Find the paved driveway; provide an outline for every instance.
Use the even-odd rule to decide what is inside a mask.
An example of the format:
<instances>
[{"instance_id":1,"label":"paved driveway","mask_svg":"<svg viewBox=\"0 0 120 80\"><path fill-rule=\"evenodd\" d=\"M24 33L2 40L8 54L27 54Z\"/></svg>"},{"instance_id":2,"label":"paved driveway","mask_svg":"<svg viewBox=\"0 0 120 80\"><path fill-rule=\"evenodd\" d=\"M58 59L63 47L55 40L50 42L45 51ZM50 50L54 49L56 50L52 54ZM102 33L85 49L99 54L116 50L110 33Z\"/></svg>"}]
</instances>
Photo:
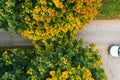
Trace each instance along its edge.
<instances>
[{"instance_id":1,"label":"paved driveway","mask_svg":"<svg viewBox=\"0 0 120 80\"><path fill-rule=\"evenodd\" d=\"M100 49L100 53L102 57L103 63L103 68L104 68L108 78L108 80L120 80L120 58L115 58L108 54L108 45L106 44L102 44L104 45L97 45L97 48Z\"/></svg>"},{"instance_id":2,"label":"paved driveway","mask_svg":"<svg viewBox=\"0 0 120 80\"><path fill-rule=\"evenodd\" d=\"M100 49L100 55L101 55L103 59L102 58L103 62L103 68L104 68L108 78L108 80L120 80L120 58L116 58L111 56L110 54L109 56L108 49L109 45L114 44L119 44L120 46L120 20L96 20L92 22L88 25L87 26L84 31L85 32L79 32L77 36L78 39L82 37L86 38L85 39L85 43L84 44L86 45L92 42L95 42L97 44L96 48Z\"/></svg>"}]
</instances>

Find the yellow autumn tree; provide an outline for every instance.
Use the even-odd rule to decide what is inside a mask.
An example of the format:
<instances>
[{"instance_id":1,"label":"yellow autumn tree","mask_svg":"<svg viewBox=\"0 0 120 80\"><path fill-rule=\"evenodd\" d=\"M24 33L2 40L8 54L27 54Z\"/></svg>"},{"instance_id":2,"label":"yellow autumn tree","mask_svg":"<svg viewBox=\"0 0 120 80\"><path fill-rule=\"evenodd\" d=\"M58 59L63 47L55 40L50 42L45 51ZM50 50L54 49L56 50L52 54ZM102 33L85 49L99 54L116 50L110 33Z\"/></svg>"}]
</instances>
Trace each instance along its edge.
<instances>
[{"instance_id":1,"label":"yellow autumn tree","mask_svg":"<svg viewBox=\"0 0 120 80\"><path fill-rule=\"evenodd\" d=\"M34 1L30 0L25 0L25 2L21 2L19 7L21 8L21 14L24 13L24 20L23 20L28 27L27 29L23 30L19 30L24 38L27 38L33 41L40 41L44 42L48 39L50 39L54 40L58 37L62 37L63 36L62 34L67 32L69 31L72 33L70 34L75 34L80 30L82 31L85 25L91 21L98 13L97 9L99 8L101 4L101 0L38 0Z\"/></svg>"}]
</instances>

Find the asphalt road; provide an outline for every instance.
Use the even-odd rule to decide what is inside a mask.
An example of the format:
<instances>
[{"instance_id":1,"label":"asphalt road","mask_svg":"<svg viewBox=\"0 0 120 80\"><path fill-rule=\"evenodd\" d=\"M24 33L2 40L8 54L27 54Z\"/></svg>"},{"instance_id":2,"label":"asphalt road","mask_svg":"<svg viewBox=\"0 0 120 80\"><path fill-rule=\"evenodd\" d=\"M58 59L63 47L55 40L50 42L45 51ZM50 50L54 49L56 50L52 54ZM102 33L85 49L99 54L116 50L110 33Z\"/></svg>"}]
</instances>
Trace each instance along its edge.
<instances>
[{"instance_id":1,"label":"asphalt road","mask_svg":"<svg viewBox=\"0 0 120 80\"><path fill-rule=\"evenodd\" d=\"M88 25L87 26L86 28L85 26L84 32L79 32L77 36L79 39L81 36L85 38L85 42L88 43L94 42L98 44L120 44L120 35L119 37L120 33L120 20L96 20L92 22Z\"/></svg>"},{"instance_id":2,"label":"asphalt road","mask_svg":"<svg viewBox=\"0 0 120 80\"><path fill-rule=\"evenodd\" d=\"M86 45L92 42L96 43L97 44L96 48L99 49L100 49L100 54L102 57L103 62L103 66L102 67L104 68L108 78L108 80L120 80L120 58L116 58L111 56L108 52L108 47L113 44L120 45L120 20L96 20L92 22L88 25L86 27L84 30L84 32L79 32L76 36L78 39L82 37L84 37L85 41L84 45L85 44Z\"/></svg>"},{"instance_id":3,"label":"asphalt road","mask_svg":"<svg viewBox=\"0 0 120 80\"><path fill-rule=\"evenodd\" d=\"M93 42L97 44L96 48L99 49L100 49L100 54L102 57L103 62L103 66L102 67L104 68L108 78L108 80L120 80L120 58L116 58L111 56L108 52L108 48L111 44L115 44L120 45L120 20L95 20L93 21L85 27L84 32L79 32L76 36L79 40L82 37L84 37L85 40L84 45L88 45L89 43ZM30 45L30 46L32 45L31 41L30 41L26 39L22 39L20 35L16 36L12 36L12 31L5 32L4 30L0 30L0 47L5 47L5 46L9 47L14 46L12 47L17 46L26 46Z\"/></svg>"},{"instance_id":4,"label":"asphalt road","mask_svg":"<svg viewBox=\"0 0 120 80\"><path fill-rule=\"evenodd\" d=\"M0 48L5 47L15 47L19 46L17 47L26 46L32 46L32 42L27 39L23 39L19 33L18 35L12 34L14 33L10 30L8 31L4 31L3 29L0 29Z\"/></svg>"}]
</instances>

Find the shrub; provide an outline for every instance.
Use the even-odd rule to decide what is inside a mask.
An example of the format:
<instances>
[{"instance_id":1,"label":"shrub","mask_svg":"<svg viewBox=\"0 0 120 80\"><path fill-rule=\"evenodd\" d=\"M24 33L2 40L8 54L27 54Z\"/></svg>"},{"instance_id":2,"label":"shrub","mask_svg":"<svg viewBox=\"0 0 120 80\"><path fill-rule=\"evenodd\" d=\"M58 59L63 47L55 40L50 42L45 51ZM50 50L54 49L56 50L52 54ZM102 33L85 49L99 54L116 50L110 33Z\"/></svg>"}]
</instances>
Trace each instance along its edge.
<instances>
[{"instance_id":1,"label":"shrub","mask_svg":"<svg viewBox=\"0 0 120 80\"><path fill-rule=\"evenodd\" d=\"M45 40L54 38L54 39L59 36L63 37L62 36L58 34L66 33L68 31L69 31L73 34L75 34L79 31L77 30L82 30L84 26L94 18L97 14L97 9L101 4L101 0L6 0L8 1L1 0L0 3L2 5L0 15L1 15L0 20L0 27L7 29L7 28L11 28L17 31L22 33L22 36L31 40L36 41L40 40L44 41Z\"/></svg>"},{"instance_id":2,"label":"shrub","mask_svg":"<svg viewBox=\"0 0 120 80\"><path fill-rule=\"evenodd\" d=\"M83 47L82 44L83 39L79 40L79 41L74 38L68 38L70 37L66 35L64 38L64 39L56 41L46 41L48 42L48 46L40 47L39 45L35 44L35 49L31 50L22 50L16 49L5 51L1 51L0 58L0 62L2 62L2 64L0 64L0 72L1 70L0 77L1 79L6 80L10 79L13 80L73 80L71 79L78 80L76 79L85 80L107 80L104 71L100 66L102 65L101 58L102 57L98 54L98 50L95 50L94 47L96 45L92 44L86 47Z\"/></svg>"}]
</instances>

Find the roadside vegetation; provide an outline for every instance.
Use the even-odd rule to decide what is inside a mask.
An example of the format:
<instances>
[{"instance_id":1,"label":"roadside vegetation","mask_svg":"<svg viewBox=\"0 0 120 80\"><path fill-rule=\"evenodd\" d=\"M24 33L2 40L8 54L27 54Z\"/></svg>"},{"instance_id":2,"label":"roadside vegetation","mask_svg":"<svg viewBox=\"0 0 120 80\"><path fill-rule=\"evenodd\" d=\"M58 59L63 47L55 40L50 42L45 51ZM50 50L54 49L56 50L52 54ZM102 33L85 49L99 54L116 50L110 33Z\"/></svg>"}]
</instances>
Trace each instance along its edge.
<instances>
[{"instance_id":1,"label":"roadside vegetation","mask_svg":"<svg viewBox=\"0 0 120 80\"><path fill-rule=\"evenodd\" d=\"M30 40L33 42L34 48L30 50L26 49L16 49L0 50L0 80L107 80L106 75L103 68L101 68L102 64L102 59L100 55L99 54L99 50L95 50L95 44L91 44L87 46L83 47L82 42L83 44L83 39L77 40L74 35L80 30L82 31L84 28L86 24L93 20L98 13L98 9L101 5L101 0L47 0L1 0L0 3L0 28L7 30L11 29L14 31L13 32L22 34L22 37ZM42 46L37 44L37 42L41 42L45 45Z\"/></svg>"},{"instance_id":2,"label":"roadside vegetation","mask_svg":"<svg viewBox=\"0 0 120 80\"><path fill-rule=\"evenodd\" d=\"M94 49L95 45L93 44L88 45L90 46L83 47L82 42L83 44L83 40L82 39L78 41L76 38L70 37L67 34L62 40L58 41L50 41L50 42L48 45L48 46L43 47L38 46L40 45L35 45L35 48L30 50L22 49L1 50L0 51L0 79L3 80L107 80L106 75L103 68L101 68L102 62L101 57L98 50Z\"/></svg>"},{"instance_id":3,"label":"roadside vegetation","mask_svg":"<svg viewBox=\"0 0 120 80\"><path fill-rule=\"evenodd\" d=\"M102 3L102 5L99 9L99 15L95 18L98 19L120 19L120 0L103 0Z\"/></svg>"}]
</instances>

